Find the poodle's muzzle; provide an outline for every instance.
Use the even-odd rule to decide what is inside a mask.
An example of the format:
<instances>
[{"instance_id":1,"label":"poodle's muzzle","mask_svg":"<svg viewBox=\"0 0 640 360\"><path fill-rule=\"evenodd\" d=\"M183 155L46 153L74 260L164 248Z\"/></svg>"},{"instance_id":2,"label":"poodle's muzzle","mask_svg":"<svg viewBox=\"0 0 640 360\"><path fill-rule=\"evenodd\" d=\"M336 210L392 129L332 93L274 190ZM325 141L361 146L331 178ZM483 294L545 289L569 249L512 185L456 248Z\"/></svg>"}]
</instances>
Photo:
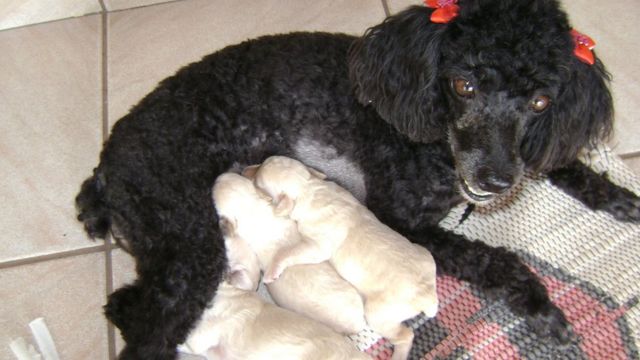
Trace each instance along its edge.
<instances>
[{"instance_id":1,"label":"poodle's muzzle","mask_svg":"<svg viewBox=\"0 0 640 360\"><path fill-rule=\"evenodd\" d=\"M518 105L521 101L510 99L504 94L498 94L492 98L488 96L484 99L472 101L465 104L463 112L449 125L449 135L461 192L470 202L479 203L486 202L505 192L518 183L524 171L524 163L521 158L519 149L528 115L524 108Z\"/></svg>"}]
</instances>

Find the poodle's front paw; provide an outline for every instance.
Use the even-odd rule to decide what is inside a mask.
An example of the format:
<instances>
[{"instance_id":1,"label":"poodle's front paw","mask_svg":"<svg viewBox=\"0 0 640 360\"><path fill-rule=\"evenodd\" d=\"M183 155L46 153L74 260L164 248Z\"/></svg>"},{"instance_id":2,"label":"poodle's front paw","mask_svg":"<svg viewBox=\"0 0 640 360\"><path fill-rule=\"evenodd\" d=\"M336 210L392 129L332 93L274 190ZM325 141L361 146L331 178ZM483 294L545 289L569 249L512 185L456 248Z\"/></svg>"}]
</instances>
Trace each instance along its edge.
<instances>
[{"instance_id":1,"label":"poodle's front paw","mask_svg":"<svg viewBox=\"0 0 640 360\"><path fill-rule=\"evenodd\" d=\"M640 198L631 192L627 191L622 195L608 203L605 210L613 215L617 220L627 222L640 222Z\"/></svg>"},{"instance_id":2,"label":"poodle's front paw","mask_svg":"<svg viewBox=\"0 0 640 360\"><path fill-rule=\"evenodd\" d=\"M554 340L561 345L566 345L574 340L573 331L562 310L555 305L549 298L546 288L536 278L532 278L527 281L522 282L518 282L518 291L512 294L509 298L512 309L523 316L531 330L541 338Z\"/></svg>"},{"instance_id":3,"label":"poodle's front paw","mask_svg":"<svg viewBox=\"0 0 640 360\"><path fill-rule=\"evenodd\" d=\"M559 344L564 345L573 341L575 337L570 324L569 323L561 310L551 303L550 304L534 314L526 317L526 321L531 328L539 337L555 339Z\"/></svg>"}]
</instances>

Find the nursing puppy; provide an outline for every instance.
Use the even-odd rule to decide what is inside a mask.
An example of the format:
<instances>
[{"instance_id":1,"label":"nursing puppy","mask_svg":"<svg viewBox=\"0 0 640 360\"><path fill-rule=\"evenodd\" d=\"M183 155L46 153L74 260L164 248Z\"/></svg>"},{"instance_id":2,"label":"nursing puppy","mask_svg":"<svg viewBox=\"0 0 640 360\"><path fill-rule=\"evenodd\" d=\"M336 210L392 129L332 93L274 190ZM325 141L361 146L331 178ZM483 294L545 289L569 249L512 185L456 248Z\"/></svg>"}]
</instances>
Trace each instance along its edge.
<instances>
[{"instance_id":1,"label":"nursing puppy","mask_svg":"<svg viewBox=\"0 0 640 360\"><path fill-rule=\"evenodd\" d=\"M196 354L206 354L208 359L242 360L265 359L333 359L338 360L371 359L368 355L359 351L343 336L324 325L316 321L266 302L255 292L240 289L232 285L235 274L231 272L230 277L221 283L214 298L212 306L206 309L199 323L189 336L185 344Z\"/></svg>"},{"instance_id":2,"label":"nursing puppy","mask_svg":"<svg viewBox=\"0 0 640 360\"><path fill-rule=\"evenodd\" d=\"M295 224L289 217L275 216L271 200L267 195L257 190L250 179L234 173L225 173L217 178L213 188L213 196L217 211L221 219L221 225L228 253L237 253L237 257L245 257L247 275L240 279L243 285L247 279L258 279L260 270L266 270L279 249L294 246L302 240ZM274 301L279 305L326 324L338 332L346 334L354 334L365 328L364 309L362 299L354 287L342 278L328 262L316 264L296 266L289 269L277 281L270 283L267 287Z\"/></svg>"},{"instance_id":3,"label":"nursing puppy","mask_svg":"<svg viewBox=\"0 0 640 360\"><path fill-rule=\"evenodd\" d=\"M253 290L257 287L259 279L255 273L257 262L256 256L246 256L247 243L234 234L234 226L225 220L221 220L221 229L231 236L225 236L225 244L229 261L229 269L214 298L212 305L206 309L200 321L185 343L193 353L206 355L208 359L241 360L264 359L333 359L337 360L370 359L366 354L359 351L343 336L323 324L316 321L266 302Z\"/></svg>"},{"instance_id":4,"label":"nursing puppy","mask_svg":"<svg viewBox=\"0 0 640 360\"><path fill-rule=\"evenodd\" d=\"M296 222L304 240L278 253L263 278L264 282L274 281L287 267L299 264L316 263L329 260L340 275L356 287L365 300L365 317L370 326L376 331L390 340L394 347L393 359L407 359L411 347L414 333L401 322L422 312L431 317L436 315L438 304L436 290L436 269L434 260L427 250L412 243L376 219L374 215L347 191L334 183L326 181L300 162L286 157L275 156L267 159L257 170L255 181L258 187L264 190L275 199L276 213L289 215Z\"/></svg>"}]
</instances>

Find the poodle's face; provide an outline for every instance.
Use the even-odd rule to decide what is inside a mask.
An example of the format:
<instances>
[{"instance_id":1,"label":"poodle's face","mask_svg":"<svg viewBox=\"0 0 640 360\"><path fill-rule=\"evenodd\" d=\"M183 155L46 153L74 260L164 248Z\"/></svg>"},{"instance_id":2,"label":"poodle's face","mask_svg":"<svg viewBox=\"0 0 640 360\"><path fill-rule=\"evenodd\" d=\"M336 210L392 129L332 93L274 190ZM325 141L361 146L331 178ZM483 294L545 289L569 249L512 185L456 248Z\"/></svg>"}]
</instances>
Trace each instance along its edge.
<instances>
[{"instance_id":1,"label":"poodle's face","mask_svg":"<svg viewBox=\"0 0 640 360\"><path fill-rule=\"evenodd\" d=\"M446 127L462 194L472 202L481 202L490 200L496 195L506 191L519 181L526 167L520 148L530 124L544 116L554 104L557 94L558 85L548 82L543 86L532 86L528 88L526 84L541 84L540 82L521 79L519 87L512 84L512 80L498 68L487 66L481 66L474 60L475 65L462 68L460 62L456 61L444 74L441 85L450 109Z\"/></svg>"},{"instance_id":2,"label":"poodle's face","mask_svg":"<svg viewBox=\"0 0 640 360\"><path fill-rule=\"evenodd\" d=\"M462 192L469 200L477 202L487 201L515 185L525 170L545 171L562 166L576 159L578 153L607 135L612 127L612 101L607 85L608 75L598 58L592 66L582 62L573 54L575 45L566 15L555 0L459 0L460 14L447 24L434 23L429 19L433 9L416 6L389 18L382 24L370 29L364 37L355 42L350 52L350 76L359 100L376 108L380 116L413 141L428 142L444 139L449 140Z\"/></svg>"}]
</instances>

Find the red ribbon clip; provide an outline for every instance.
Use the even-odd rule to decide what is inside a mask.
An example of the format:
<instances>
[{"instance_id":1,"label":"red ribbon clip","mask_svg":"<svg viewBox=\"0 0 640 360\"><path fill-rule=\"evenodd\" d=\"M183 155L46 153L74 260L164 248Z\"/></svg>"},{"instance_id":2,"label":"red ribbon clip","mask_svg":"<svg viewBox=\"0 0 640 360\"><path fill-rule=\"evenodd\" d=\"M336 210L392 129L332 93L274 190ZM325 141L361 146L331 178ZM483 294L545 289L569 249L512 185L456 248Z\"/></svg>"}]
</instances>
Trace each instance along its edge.
<instances>
[{"instance_id":1,"label":"red ribbon clip","mask_svg":"<svg viewBox=\"0 0 640 360\"><path fill-rule=\"evenodd\" d=\"M459 7L457 4L458 0L424 0L425 5L430 8L436 9L432 13L430 18L432 22L437 23L447 23L449 22L458 16Z\"/></svg>"},{"instance_id":2,"label":"red ribbon clip","mask_svg":"<svg viewBox=\"0 0 640 360\"><path fill-rule=\"evenodd\" d=\"M583 34L579 32L572 28L571 33L575 43L574 55L581 61L590 65L592 65L595 63L595 59L592 50L595 46L595 41L588 36Z\"/></svg>"}]
</instances>

